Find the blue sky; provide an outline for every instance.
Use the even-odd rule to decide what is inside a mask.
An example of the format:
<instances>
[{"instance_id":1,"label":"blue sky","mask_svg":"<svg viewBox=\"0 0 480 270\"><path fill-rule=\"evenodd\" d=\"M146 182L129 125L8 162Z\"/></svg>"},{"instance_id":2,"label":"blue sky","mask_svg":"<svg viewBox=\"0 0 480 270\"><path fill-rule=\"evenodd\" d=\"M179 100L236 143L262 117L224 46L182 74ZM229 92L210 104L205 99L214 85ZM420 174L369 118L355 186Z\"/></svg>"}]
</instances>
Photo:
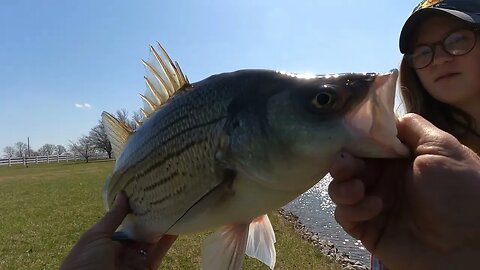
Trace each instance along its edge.
<instances>
[{"instance_id":1,"label":"blue sky","mask_svg":"<svg viewBox=\"0 0 480 270\"><path fill-rule=\"evenodd\" d=\"M97 124L102 111L114 112L122 107L132 112L142 105L137 93L143 93L145 87L143 79L144 69L139 59L148 59L148 45L159 41L180 65L192 83L213 74L247 68L261 68L320 74L342 72L383 72L399 66L401 56L398 50L398 36L403 23L417 2L410 0L387 1L383 0L306 1L258 0L237 1L223 0L183 1L108 1L98 0L64 1L57 0L31 1L3 1L0 5L0 100L0 113L2 120L0 135L0 157L4 147L30 138L31 147L35 150L47 143L68 145L69 140L75 140Z\"/></svg>"}]
</instances>

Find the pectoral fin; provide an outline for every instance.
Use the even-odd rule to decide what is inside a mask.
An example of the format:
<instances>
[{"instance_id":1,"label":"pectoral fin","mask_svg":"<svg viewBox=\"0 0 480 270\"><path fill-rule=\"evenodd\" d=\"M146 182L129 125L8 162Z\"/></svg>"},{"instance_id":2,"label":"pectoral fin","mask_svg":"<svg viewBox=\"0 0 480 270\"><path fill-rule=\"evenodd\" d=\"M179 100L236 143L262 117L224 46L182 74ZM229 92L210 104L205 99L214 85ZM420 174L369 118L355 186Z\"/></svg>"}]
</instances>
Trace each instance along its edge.
<instances>
[{"instance_id":1,"label":"pectoral fin","mask_svg":"<svg viewBox=\"0 0 480 270\"><path fill-rule=\"evenodd\" d=\"M274 232L271 224L267 215L264 215L257 218L250 223L246 250L246 254L251 257L255 258L259 260L268 266L272 269L274 268L276 260L276 253L274 244L276 241Z\"/></svg>"},{"instance_id":2,"label":"pectoral fin","mask_svg":"<svg viewBox=\"0 0 480 270\"><path fill-rule=\"evenodd\" d=\"M225 226L207 237L204 242L202 248L202 269L207 270L236 270L241 269L243 263L247 242L249 226L248 224L240 224L234 225Z\"/></svg>"}]
</instances>

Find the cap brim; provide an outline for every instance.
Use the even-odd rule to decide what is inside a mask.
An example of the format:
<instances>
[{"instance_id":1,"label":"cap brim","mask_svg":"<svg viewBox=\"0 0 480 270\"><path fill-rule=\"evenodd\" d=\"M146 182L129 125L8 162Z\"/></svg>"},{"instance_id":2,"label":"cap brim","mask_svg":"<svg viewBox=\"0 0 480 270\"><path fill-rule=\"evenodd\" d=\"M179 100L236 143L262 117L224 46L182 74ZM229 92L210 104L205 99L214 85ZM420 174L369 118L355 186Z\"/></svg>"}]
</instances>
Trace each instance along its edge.
<instances>
[{"instance_id":1,"label":"cap brim","mask_svg":"<svg viewBox=\"0 0 480 270\"><path fill-rule=\"evenodd\" d=\"M456 10L447 9L434 7L425 8L415 12L408 18L403 27L401 31L399 42L400 49L401 53L406 53L408 46L409 42L414 31L417 27L420 22L428 16L441 14L444 15L451 16L455 18L460 19L468 23L479 24L480 22L480 14L476 14L463 12Z\"/></svg>"}]
</instances>

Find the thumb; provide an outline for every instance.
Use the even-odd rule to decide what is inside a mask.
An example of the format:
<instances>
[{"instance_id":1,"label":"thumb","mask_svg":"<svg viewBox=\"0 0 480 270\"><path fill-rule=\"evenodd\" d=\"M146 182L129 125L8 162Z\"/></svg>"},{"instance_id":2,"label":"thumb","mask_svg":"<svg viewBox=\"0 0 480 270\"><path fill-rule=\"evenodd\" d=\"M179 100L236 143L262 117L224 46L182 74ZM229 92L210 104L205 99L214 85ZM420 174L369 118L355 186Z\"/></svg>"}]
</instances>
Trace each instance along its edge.
<instances>
[{"instance_id":1,"label":"thumb","mask_svg":"<svg viewBox=\"0 0 480 270\"><path fill-rule=\"evenodd\" d=\"M100 219L95 226L97 230L107 234L113 234L125 218L129 211L128 200L124 192L119 192L116 197L113 205L111 209L106 213L104 217Z\"/></svg>"},{"instance_id":2,"label":"thumb","mask_svg":"<svg viewBox=\"0 0 480 270\"><path fill-rule=\"evenodd\" d=\"M451 143L458 143L458 141L451 135L441 130L425 119L417 114L409 113L400 119L397 125L398 133L398 138L410 148L414 152L416 156L422 154L427 154L435 148L436 149L442 148Z\"/></svg>"}]
</instances>

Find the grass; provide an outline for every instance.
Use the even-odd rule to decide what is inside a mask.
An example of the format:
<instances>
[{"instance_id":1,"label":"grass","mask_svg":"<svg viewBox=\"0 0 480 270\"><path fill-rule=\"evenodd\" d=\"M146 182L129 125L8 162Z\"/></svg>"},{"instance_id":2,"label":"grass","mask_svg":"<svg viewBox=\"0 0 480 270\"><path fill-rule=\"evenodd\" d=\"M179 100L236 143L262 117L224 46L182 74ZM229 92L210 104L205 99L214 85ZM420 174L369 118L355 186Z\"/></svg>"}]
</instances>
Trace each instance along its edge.
<instances>
[{"instance_id":1,"label":"grass","mask_svg":"<svg viewBox=\"0 0 480 270\"><path fill-rule=\"evenodd\" d=\"M114 166L112 160L103 162L79 163L69 163L32 165L28 169L22 166L0 167L0 269L57 269L64 258L81 234L104 214L101 198L101 190L104 179ZM274 211L269 215L276 234L277 263L275 269L341 269L340 266L321 254L294 232L293 227ZM162 269L199 269L201 243L208 233L182 236L176 241L164 260ZM253 259L246 257L243 269L269 269L265 265Z\"/></svg>"}]
</instances>

